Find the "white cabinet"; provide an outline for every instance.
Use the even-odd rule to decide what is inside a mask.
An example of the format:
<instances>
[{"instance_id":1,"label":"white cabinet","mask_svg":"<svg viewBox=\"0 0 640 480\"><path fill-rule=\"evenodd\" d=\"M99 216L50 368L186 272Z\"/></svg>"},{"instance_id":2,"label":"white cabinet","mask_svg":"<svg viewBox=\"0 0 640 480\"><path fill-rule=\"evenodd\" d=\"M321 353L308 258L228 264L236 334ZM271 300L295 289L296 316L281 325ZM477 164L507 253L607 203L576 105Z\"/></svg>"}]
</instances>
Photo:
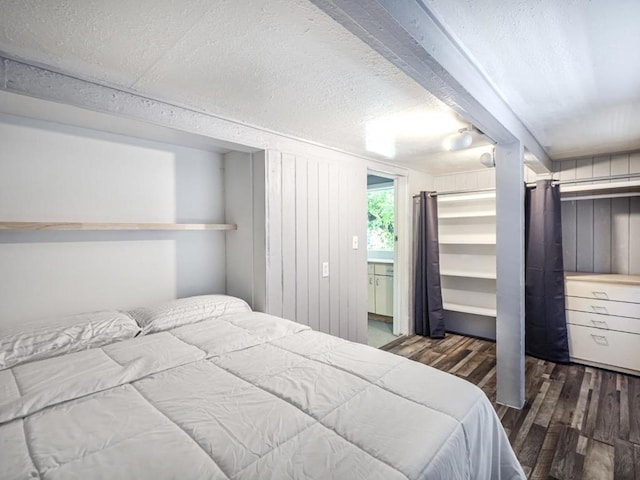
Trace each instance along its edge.
<instances>
[{"instance_id":1,"label":"white cabinet","mask_svg":"<svg viewBox=\"0 0 640 480\"><path fill-rule=\"evenodd\" d=\"M375 313L376 311L376 297L375 276L373 273L368 273L368 311Z\"/></svg>"},{"instance_id":2,"label":"white cabinet","mask_svg":"<svg viewBox=\"0 0 640 480\"><path fill-rule=\"evenodd\" d=\"M566 273L566 291L567 325L571 360L577 362L635 374L640 373L640 321L640 276L610 274L606 275L594 274Z\"/></svg>"},{"instance_id":3,"label":"white cabinet","mask_svg":"<svg viewBox=\"0 0 640 480\"><path fill-rule=\"evenodd\" d=\"M369 312L386 316L393 316L393 300L394 296L393 281L393 264L385 263L376 263L370 262L368 269L368 302Z\"/></svg>"}]
</instances>

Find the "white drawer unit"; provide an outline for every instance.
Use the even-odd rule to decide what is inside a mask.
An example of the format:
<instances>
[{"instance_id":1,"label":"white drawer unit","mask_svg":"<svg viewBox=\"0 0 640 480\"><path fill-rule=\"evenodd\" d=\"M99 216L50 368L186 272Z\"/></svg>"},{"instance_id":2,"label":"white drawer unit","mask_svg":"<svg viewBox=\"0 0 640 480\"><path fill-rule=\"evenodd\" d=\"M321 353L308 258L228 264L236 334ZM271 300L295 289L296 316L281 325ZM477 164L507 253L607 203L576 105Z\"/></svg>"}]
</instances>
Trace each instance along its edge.
<instances>
[{"instance_id":1,"label":"white drawer unit","mask_svg":"<svg viewBox=\"0 0 640 480\"><path fill-rule=\"evenodd\" d=\"M577 362L591 364L614 370L619 370L640 374L640 335L577 325L568 324L569 347L572 359Z\"/></svg>"},{"instance_id":2,"label":"white drawer unit","mask_svg":"<svg viewBox=\"0 0 640 480\"><path fill-rule=\"evenodd\" d=\"M374 275L393 276L394 274L394 268L393 264L387 264L375 263L374 266Z\"/></svg>"},{"instance_id":3,"label":"white drawer unit","mask_svg":"<svg viewBox=\"0 0 640 480\"><path fill-rule=\"evenodd\" d=\"M592 274L570 273L566 275L566 303L570 353L572 361L640 375L640 276L609 274Z\"/></svg>"}]
</instances>

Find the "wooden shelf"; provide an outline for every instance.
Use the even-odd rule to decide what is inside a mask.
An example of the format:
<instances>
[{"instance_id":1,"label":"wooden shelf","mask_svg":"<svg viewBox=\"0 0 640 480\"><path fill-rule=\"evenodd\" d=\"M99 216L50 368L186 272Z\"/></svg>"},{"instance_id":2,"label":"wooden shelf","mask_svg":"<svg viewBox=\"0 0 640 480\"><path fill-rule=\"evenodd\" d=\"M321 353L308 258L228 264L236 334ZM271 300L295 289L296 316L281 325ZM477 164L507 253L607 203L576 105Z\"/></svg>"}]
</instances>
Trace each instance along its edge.
<instances>
[{"instance_id":1,"label":"wooden shelf","mask_svg":"<svg viewBox=\"0 0 640 480\"><path fill-rule=\"evenodd\" d=\"M237 225L233 224L184 223L107 223L51 222L0 222L0 230L18 230L22 231L47 230L55 231L57 230L74 231L85 230L83 231L111 230L115 231L119 230L136 231L168 231L207 230L237 230Z\"/></svg>"},{"instance_id":2,"label":"wooden shelf","mask_svg":"<svg viewBox=\"0 0 640 480\"><path fill-rule=\"evenodd\" d=\"M472 314L486 316L491 317L495 317L497 314L496 310L490 308L466 305L457 304L449 303L444 303L442 307L446 310Z\"/></svg>"},{"instance_id":3,"label":"wooden shelf","mask_svg":"<svg viewBox=\"0 0 640 480\"><path fill-rule=\"evenodd\" d=\"M477 218L484 218L484 217L488 218L497 216L495 211L480 211L478 212L459 213L441 214L437 217L440 219L456 219Z\"/></svg>"},{"instance_id":4,"label":"wooden shelf","mask_svg":"<svg viewBox=\"0 0 640 480\"><path fill-rule=\"evenodd\" d=\"M442 270L439 274L446 276L460 277L482 279L489 279L496 280L496 272L472 272L466 271L446 270Z\"/></svg>"}]
</instances>

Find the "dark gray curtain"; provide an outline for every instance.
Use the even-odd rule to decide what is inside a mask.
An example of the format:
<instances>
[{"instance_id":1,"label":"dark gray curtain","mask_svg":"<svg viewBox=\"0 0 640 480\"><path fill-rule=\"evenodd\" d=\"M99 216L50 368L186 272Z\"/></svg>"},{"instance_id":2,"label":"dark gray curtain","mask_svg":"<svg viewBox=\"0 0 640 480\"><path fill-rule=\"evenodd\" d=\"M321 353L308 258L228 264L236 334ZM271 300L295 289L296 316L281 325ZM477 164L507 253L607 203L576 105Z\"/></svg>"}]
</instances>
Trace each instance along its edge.
<instances>
[{"instance_id":1,"label":"dark gray curtain","mask_svg":"<svg viewBox=\"0 0 640 480\"><path fill-rule=\"evenodd\" d=\"M560 191L558 187L552 185L551 180L542 180L537 182L536 187L527 187L525 197L525 338L526 353L539 358L560 363L569 363L569 354L566 323L562 237Z\"/></svg>"},{"instance_id":2,"label":"dark gray curtain","mask_svg":"<svg viewBox=\"0 0 640 480\"><path fill-rule=\"evenodd\" d=\"M414 306L415 328L416 334L436 338L445 338L445 324L441 292L439 258L437 207L437 196L429 196L429 192L420 192L417 208L417 229L415 241L415 261Z\"/></svg>"}]
</instances>

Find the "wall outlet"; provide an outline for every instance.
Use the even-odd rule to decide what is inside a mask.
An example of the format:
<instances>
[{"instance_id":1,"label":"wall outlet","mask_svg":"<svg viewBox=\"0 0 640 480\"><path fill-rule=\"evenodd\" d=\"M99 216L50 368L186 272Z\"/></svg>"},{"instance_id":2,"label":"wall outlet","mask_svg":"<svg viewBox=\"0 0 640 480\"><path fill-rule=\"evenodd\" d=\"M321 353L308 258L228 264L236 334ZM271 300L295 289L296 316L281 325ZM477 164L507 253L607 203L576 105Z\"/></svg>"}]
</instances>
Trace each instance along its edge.
<instances>
[{"instance_id":1,"label":"wall outlet","mask_svg":"<svg viewBox=\"0 0 640 480\"><path fill-rule=\"evenodd\" d=\"M327 262L323 262L322 265L322 277L329 277L329 263Z\"/></svg>"},{"instance_id":2,"label":"wall outlet","mask_svg":"<svg viewBox=\"0 0 640 480\"><path fill-rule=\"evenodd\" d=\"M352 239L352 249L358 249L358 236L353 236Z\"/></svg>"}]
</instances>

